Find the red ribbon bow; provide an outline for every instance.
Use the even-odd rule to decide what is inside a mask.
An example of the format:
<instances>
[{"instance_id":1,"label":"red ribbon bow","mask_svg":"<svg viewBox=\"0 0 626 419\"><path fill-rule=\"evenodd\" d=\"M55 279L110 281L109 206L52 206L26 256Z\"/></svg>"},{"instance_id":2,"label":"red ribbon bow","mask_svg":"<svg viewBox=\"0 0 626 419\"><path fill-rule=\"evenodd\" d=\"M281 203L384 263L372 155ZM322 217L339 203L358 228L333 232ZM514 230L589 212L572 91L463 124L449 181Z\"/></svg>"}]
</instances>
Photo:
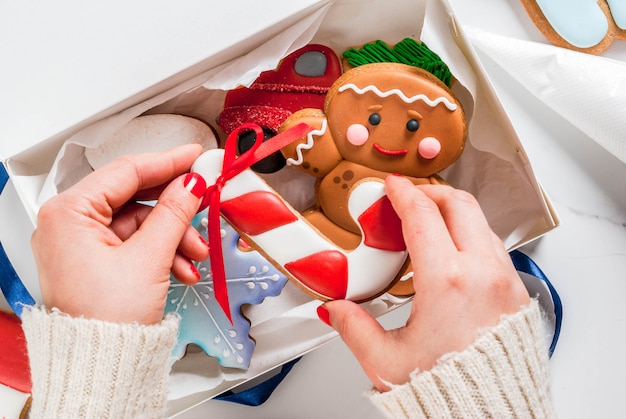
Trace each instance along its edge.
<instances>
[{"instance_id":1,"label":"red ribbon bow","mask_svg":"<svg viewBox=\"0 0 626 419\"><path fill-rule=\"evenodd\" d=\"M220 232L220 209L221 191L228 181L256 163L291 143L303 137L313 129L306 124L301 123L265 141L262 128L255 124L244 124L233 131L228 137L225 144L222 173L213 185L208 188L205 194L201 208L209 207L208 222L208 237L210 245L210 262L212 272L215 298L231 323L233 324L229 301L222 247L222 240ZM237 156L237 140L240 132L253 130L256 135L256 139L252 147L247 151Z\"/></svg>"}]
</instances>

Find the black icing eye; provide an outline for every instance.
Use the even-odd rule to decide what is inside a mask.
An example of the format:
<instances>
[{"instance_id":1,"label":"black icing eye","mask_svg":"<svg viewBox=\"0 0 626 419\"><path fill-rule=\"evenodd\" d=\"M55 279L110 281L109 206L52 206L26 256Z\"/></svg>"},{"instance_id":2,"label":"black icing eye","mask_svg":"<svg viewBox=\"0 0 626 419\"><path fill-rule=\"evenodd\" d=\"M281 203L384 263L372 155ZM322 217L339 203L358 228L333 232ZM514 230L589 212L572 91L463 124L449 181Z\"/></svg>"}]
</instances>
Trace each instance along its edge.
<instances>
[{"instance_id":1,"label":"black icing eye","mask_svg":"<svg viewBox=\"0 0 626 419\"><path fill-rule=\"evenodd\" d=\"M377 126L376 125L380 124L381 120L381 118L380 114L376 113L373 113L369 116L368 121L371 125Z\"/></svg>"},{"instance_id":2,"label":"black icing eye","mask_svg":"<svg viewBox=\"0 0 626 419\"><path fill-rule=\"evenodd\" d=\"M410 132L414 132L418 130L419 128L419 121L415 119L410 119L406 124L406 129Z\"/></svg>"},{"instance_id":3,"label":"black icing eye","mask_svg":"<svg viewBox=\"0 0 626 419\"><path fill-rule=\"evenodd\" d=\"M251 166L252 170L258 173L273 173L278 171L286 165L286 161L279 150ZM238 135L237 150L239 154L241 154L251 149L256 140L256 133L251 130L242 133ZM272 130L263 128L264 136L264 141L266 141L276 135Z\"/></svg>"}]
</instances>

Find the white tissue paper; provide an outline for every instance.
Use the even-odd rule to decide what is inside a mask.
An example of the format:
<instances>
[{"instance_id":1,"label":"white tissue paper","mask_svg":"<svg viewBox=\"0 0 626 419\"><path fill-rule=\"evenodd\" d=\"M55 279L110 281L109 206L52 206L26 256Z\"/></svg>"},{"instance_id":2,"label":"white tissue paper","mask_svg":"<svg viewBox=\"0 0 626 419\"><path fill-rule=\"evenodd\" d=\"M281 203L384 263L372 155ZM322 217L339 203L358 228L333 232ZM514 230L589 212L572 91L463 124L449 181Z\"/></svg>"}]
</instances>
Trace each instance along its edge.
<instances>
[{"instance_id":1,"label":"white tissue paper","mask_svg":"<svg viewBox=\"0 0 626 419\"><path fill-rule=\"evenodd\" d=\"M621 161L626 163L626 62L615 59L578 52L547 44L496 35L476 28L465 28L466 33L475 48L490 58L513 78L539 99Z\"/></svg>"}]
</instances>

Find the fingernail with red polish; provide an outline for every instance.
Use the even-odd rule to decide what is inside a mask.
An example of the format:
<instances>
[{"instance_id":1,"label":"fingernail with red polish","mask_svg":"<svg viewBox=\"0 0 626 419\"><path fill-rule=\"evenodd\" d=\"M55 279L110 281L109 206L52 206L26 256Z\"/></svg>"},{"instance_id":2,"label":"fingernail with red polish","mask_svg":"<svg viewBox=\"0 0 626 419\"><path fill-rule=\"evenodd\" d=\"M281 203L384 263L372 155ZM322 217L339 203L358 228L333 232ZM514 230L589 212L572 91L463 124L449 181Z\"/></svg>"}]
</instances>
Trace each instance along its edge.
<instances>
[{"instance_id":1,"label":"fingernail with red polish","mask_svg":"<svg viewBox=\"0 0 626 419\"><path fill-rule=\"evenodd\" d=\"M197 280L199 280L201 279L201 275L199 271L197 269L193 263L190 263L190 268L193 274Z\"/></svg>"},{"instance_id":2,"label":"fingernail with red polish","mask_svg":"<svg viewBox=\"0 0 626 419\"><path fill-rule=\"evenodd\" d=\"M206 190L206 183L204 179L197 173L189 173L185 176L184 183L184 187L195 196L199 198L202 198Z\"/></svg>"},{"instance_id":3,"label":"fingernail with red polish","mask_svg":"<svg viewBox=\"0 0 626 419\"><path fill-rule=\"evenodd\" d=\"M320 320L326 324L332 327L330 321L330 316L329 312L325 306L321 305L317 307L317 314Z\"/></svg>"}]
</instances>

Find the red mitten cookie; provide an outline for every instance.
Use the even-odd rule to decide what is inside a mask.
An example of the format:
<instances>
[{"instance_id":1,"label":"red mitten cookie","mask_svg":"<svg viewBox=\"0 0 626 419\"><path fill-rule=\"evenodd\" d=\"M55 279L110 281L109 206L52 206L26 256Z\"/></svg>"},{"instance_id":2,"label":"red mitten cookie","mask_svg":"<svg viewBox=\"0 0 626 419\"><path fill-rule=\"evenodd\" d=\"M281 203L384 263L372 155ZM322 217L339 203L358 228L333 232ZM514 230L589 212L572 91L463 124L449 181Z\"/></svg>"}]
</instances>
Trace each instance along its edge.
<instances>
[{"instance_id":1,"label":"red mitten cookie","mask_svg":"<svg viewBox=\"0 0 626 419\"><path fill-rule=\"evenodd\" d=\"M218 119L219 125L227 135L244 123L255 123L263 128L266 140L275 135L283 121L293 113L304 108L322 108L325 96L332 84L342 73L341 64L337 55L332 49L322 45L310 44L291 53L281 61L277 69L263 72L249 87L242 87L229 91L226 96L223 110ZM279 152L255 164L252 169L260 173L270 173L280 170L285 164L285 160ZM237 152L242 153L250 148L255 140L255 135L251 132L240 135Z\"/></svg>"}]
</instances>

